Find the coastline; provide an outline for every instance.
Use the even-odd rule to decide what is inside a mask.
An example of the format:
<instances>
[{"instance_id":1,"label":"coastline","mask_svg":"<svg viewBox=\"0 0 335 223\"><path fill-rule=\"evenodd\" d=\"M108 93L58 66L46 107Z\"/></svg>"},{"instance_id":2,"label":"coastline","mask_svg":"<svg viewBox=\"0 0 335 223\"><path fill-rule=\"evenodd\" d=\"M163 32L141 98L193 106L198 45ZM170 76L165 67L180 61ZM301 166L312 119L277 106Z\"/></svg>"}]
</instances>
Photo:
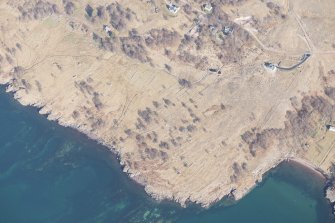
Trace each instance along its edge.
<instances>
[{"instance_id":1,"label":"coastline","mask_svg":"<svg viewBox=\"0 0 335 223\"><path fill-rule=\"evenodd\" d=\"M185 213L189 213L189 217L200 212L199 217L208 216L207 221L194 221L197 222L210 222L211 217L216 215L219 211L220 215L215 219L226 219L223 217L229 218L230 213L235 212L229 210L239 210L244 212L243 216L248 216L251 218L255 218L252 213L255 213L253 208L245 210L245 202L258 204L257 201L267 197L266 193L269 183L272 182L272 176L266 177L261 185L256 188L241 201L228 203L222 200L218 202L208 210L203 208L199 205L189 204L186 209L181 207L176 202L168 201L159 202L154 200L143 191L143 187L141 187L136 183L134 184L126 175L122 173L119 164L106 147L100 145L94 140L92 140L85 135L74 129L61 126L55 122L47 120L44 116L39 115L36 108L29 106L22 106L8 94L2 94L1 98L6 100L8 105L12 104L19 109L18 113L25 113L30 123L40 129L51 128L53 132L61 137L65 136L66 142L70 140L74 142L84 148L75 155L70 151L74 160L81 156L83 152L87 160L83 163L83 167L87 161L94 160L102 155L106 163L116 164L117 171L123 176L121 180L130 185L130 188L122 182L120 183L115 182L131 194L127 195L121 194L122 199L113 195L113 199L109 200L108 202L116 206L121 202L125 200L123 196L134 196L139 202L138 206L131 206L127 211L127 215L132 216L136 216L141 212L141 216L149 211L152 213L157 213L161 214L162 218L179 218L183 221L184 217L189 218ZM120 194L117 190L111 191L107 188L105 193ZM111 173L111 178L118 181L119 177L115 178L113 169L110 169ZM234 222L237 221L238 216L232 216L230 221ZM99 202L101 193L97 193L95 201ZM272 188L281 188L280 184L272 184ZM139 190L139 196L136 195L132 195L134 190ZM177 211L169 215L164 215L171 210ZM121 219L130 219L132 217L125 217ZM136 207L138 211L132 212ZM63 174L69 174L65 170ZM155 208L159 208L159 212L157 212ZM101 182L106 182L103 178ZM53 181L49 181L52 186ZM81 168L83 172L86 169ZM20 213L21 209L16 211ZM42 159L40 163L44 163ZM284 188L281 192L285 192ZM287 211L291 213L295 211ZM103 173L102 176L106 174L107 173ZM110 178L108 174L106 177ZM129 221L124 220L125 223ZM111 158L113 162L110 162ZM60 162L59 165L63 165ZM96 165L100 167L100 164ZM101 184L98 181L97 184ZM286 219L290 219L287 216ZM323 220L318 222L324 222Z\"/></svg>"},{"instance_id":2,"label":"coastline","mask_svg":"<svg viewBox=\"0 0 335 223\"><path fill-rule=\"evenodd\" d=\"M214 201L205 205L190 201L183 203L176 199L171 199L164 197L160 194L151 193L146 190L146 185L144 181L136 175L129 172L125 167L124 161L121 158L117 148L110 145L84 129L80 128L80 125L69 125L65 123L60 122L59 119L50 119L47 113L43 113L39 112L44 108L33 105L23 105L19 99L15 98L15 92L9 91L7 89L7 84L1 84L0 88L3 88L6 94L10 94L10 97L21 105L25 107L30 107L36 110L37 113L45 118L49 121L55 122L55 124L63 127L68 128L94 142L102 146L109 152L111 152L112 157L116 159L115 160L126 177L138 186L147 194L149 199L159 202L165 202L177 204L184 208L193 205L199 205L203 208L207 209L213 206L219 202L227 198L231 199L233 197L234 202L233 203L237 202L251 192L258 184L263 182L268 174L273 170L277 168L284 162L288 162L295 165L299 165L300 167L305 169L321 179L326 181L328 179L326 174L324 172L307 161L297 157L287 157L277 161L274 165L262 174L261 181L255 182L253 186L248 189L247 191L243 191L243 194L237 199L233 196L233 192L227 194L221 198Z\"/></svg>"},{"instance_id":3,"label":"coastline","mask_svg":"<svg viewBox=\"0 0 335 223\"><path fill-rule=\"evenodd\" d=\"M9 96L1 97L21 106L19 113L31 110L38 115L29 122L33 127L41 121L46 126L71 135L78 139L93 145L84 163L90 163L101 148L106 160L112 159L123 181L143 196L143 201L148 200L157 203L171 203L181 209L194 206L206 210L222 203L242 203L249 194L262 188L268 180L275 187L285 185L279 195L291 199L288 187L295 186L296 194L312 191L309 195L322 202L324 210L328 209L325 197L329 199L328 191L335 190L324 184L324 195L316 196L323 182L334 185L335 135L328 133L326 126L335 126L335 82L332 58L324 50L331 49L333 22L330 18L333 13L327 5L335 6L335 2L327 0L321 4L300 1L289 4L260 2L222 3L212 2L213 11L203 14L202 2L175 2L181 10L173 16L166 12L166 4L154 5L131 1L117 3L93 2L74 2L74 8L69 12L66 8L71 3L57 2L43 5L32 3L29 7L23 2L3 2L0 7L3 12L3 43L0 49L0 93L3 85ZM262 66L270 61L289 67L304 53L311 57L303 64L288 72L270 72ZM319 23L329 25L314 35L308 33ZM276 190L266 196L279 205ZM112 168L108 171L97 171L109 177L114 176ZM99 177L94 181L99 184L106 177ZM10 115L4 114L4 124ZM34 16L35 11L42 15ZM225 33L227 29L235 31ZM27 13L20 8L28 9Z\"/></svg>"},{"instance_id":4,"label":"coastline","mask_svg":"<svg viewBox=\"0 0 335 223\"><path fill-rule=\"evenodd\" d=\"M139 182L128 174L127 172L123 171L123 166L120 162L120 157L117 151L111 148L100 140L93 137L77 128L76 126L64 125L58 122L58 120L49 119L47 114L40 114L41 107L34 105L24 105L18 100L14 96L15 92L7 91L7 84L0 84L0 94L5 94L9 97L11 102L19 106L29 110L32 114L38 116L47 122L51 122L51 124L64 129L63 131L69 131L68 133L73 137L78 140L95 148L94 148L108 153L108 159L112 161L112 165L123 175L122 179L127 185L132 184L130 187L135 187L136 193L140 193L142 195L146 195L146 198L151 199L149 200L155 201L153 197L148 195L148 194L144 189L145 185Z\"/></svg>"},{"instance_id":5,"label":"coastline","mask_svg":"<svg viewBox=\"0 0 335 223\"><path fill-rule=\"evenodd\" d=\"M286 161L294 163L297 165L299 165L304 168L305 168L310 171L314 173L321 178L325 180L329 179L328 178L326 173L325 173L320 169L316 167L307 161L300 158L290 158Z\"/></svg>"},{"instance_id":6,"label":"coastline","mask_svg":"<svg viewBox=\"0 0 335 223\"><path fill-rule=\"evenodd\" d=\"M328 179L328 178L327 174L307 161L300 158L294 157L287 157L279 160L271 167L266 171L262 174L261 181L256 181L253 187L252 187L247 191L243 194L243 196L237 199L235 199L235 203L243 198L259 185L263 183L267 176L269 174L281 165L287 163L295 165L293 166L298 166L298 168L301 168L308 172L312 174L319 179L324 180L325 184ZM216 205L215 204L216 202L213 203L208 206ZM326 186L326 184L323 185Z\"/></svg>"}]
</instances>

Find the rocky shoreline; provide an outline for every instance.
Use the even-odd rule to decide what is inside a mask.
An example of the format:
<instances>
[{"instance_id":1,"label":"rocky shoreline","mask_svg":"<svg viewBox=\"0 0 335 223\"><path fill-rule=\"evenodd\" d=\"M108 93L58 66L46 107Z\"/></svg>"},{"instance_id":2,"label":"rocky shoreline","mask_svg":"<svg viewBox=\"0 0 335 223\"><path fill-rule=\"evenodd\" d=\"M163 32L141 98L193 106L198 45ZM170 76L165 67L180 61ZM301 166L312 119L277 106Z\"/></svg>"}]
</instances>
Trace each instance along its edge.
<instances>
[{"instance_id":1,"label":"rocky shoreline","mask_svg":"<svg viewBox=\"0 0 335 223\"><path fill-rule=\"evenodd\" d=\"M330 179L325 186L324 192L325 196L328 200L329 201L332 208L332 212L335 216L335 186L334 181L330 181Z\"/></svg>"},{"instance_id":2,"label":"rocky shoreline","mask_svg":"<svg viewBox=\"0 0 335 223\"><path fill-rule=\"evenodd\" d=\"M324 54L320 60L321 50L330 47L313 35L313 40L319 42L308 61L301 66L287 73L268 74L262 65L266 61L282 61L284 66L306 51L306 45L300 44L302 31L298 24L308 21L303 16L305 10L314 10L312 2L308 4L293 3L289 6L295 13L258 1L234 5L216 4L211 14L203 15L197 11L202 6L197 1L186 4L179 2L184 9L175 16L167 15L165 4L157 5L158 9L165 9L154 14L148 13L149 7L140 1L127 1L103 6L102 2L78 1L72 11L61 4L51 4L47 2L28 5L19 1L15 4L1 3L0 8L8 13L3 15L5 34L14 38L4 38L0 53L2 57L0 80L21 104L39 107L40 113L64 126L74 128L107 147L118 156L124 172L137 182L144 186L147 193L158 200L173 200L185 206L189 202L208 207L229 194L237 200L244 196L262 180L264 174L287 158L301 158L307 166L310 162L326 172L334 159L333 138L323 140L327 132L325 125L335 124L335 95L332 58ZM313 22L320 24L327 20L332 11L328 11ZM320 30L320 37L331 39L331 28ZM235 28L233 33L222 35L224 29ZM197 19L197 27L193 27L193 19ZM261 11L250 9L251 5ZM299 78L302 72L305 78ZM28 7L29 11L21 10Z\"/></svg>"},{"instance_id":3,"label":"rocky shoreline","mask_svg":"<svg viewBox=\"0 0 335 223\"><path fill-rule=\"evenodd\" d=\"M322 181L326 182L324 188L324 196L329 202L332 208L332 212L335 216L335 182L333 178L329 176L321 170L306 161L302 159L296 158L287 158L283 159L263 174L263 178L271 171L276 168L283 163L287 162L291 164L296 165L304 169L312 174L316 176ZM71 128L83 134L87 137L106 147L107 149L115 154L115 157L118 161L123 172L133 181L140 186L145 188L146 184L128 171L125 167L125 165L115 147L109 145L103 141L88 132L85 132L83 128L82 130L78 124L77 126L71 125L66 125L66 123L60 123L59 120L53 120L48 117L48 113L42 112L43 107L34 106L41 115L45 115L46 119L53 121L57 121L59 125ZM235 192L234 188L226 195L220 200L224 200L226 199L234 203L249 193L257 186L257 181L254 186L247 191L243 196L236 199ZM156 195L157 194L150 194L151 197L157 200L161 201L166 199ZM203 206L203 207L208 208L216 204L219 200ZM195 204L195 202L188 201L181 207L186 207L191 204ZM12 97L16 100L14 92L7 92L8 93L12 93ZM167 199L167 201L176 202L180 204L177 200L171 200ZM1 85L6 88L9 85ZM263 180L259 182L260 184Z\"/></svg>"}]
</instances>

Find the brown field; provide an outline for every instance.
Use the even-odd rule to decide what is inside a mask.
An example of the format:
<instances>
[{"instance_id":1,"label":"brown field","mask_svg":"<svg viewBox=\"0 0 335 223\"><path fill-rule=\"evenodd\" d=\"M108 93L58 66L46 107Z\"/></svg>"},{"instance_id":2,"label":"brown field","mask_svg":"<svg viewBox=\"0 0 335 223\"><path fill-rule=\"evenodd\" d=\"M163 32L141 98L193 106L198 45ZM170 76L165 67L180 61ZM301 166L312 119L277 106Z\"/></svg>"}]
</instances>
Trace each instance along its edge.
<instances>
[{"instance_id":1,"label":"brown field","mask_svg":"<svg viewBox=\"0 0 335 223\"><path fill-rule=\"evenodd\" d=\"M208 1L196 0L192 1L180 0L175 2L180 8L176 14L169 12L163 0L114 1L98 0L93 1L71 0L0 0L0 83L6 84L22 104L40 107L40 114L47 114L50 120L57 120L61 125L73 127L102 143L118 154L125 171L134 179L145 186L145 190L157 199L171 199L183 204L188 201L197 202L206 207L236 189L233 196L238 200L251 189L264 173L284 159L291 158L304 162L327 173L335 160L335 133L327 131L326 125L334 123L335 87L335 69L334 65L335 45L335 2L331 0L318 1L288 0L259 0L212 1L213 11L205 14L201 6ZM263 66L264 62L276 63L281 67L289 67L298 63L305 52L311 53L311 57L298 67L290 71L270 71ZM226 27L231 28L233 32L225 34L221 31Z\"/></svg>"}]
</instances>

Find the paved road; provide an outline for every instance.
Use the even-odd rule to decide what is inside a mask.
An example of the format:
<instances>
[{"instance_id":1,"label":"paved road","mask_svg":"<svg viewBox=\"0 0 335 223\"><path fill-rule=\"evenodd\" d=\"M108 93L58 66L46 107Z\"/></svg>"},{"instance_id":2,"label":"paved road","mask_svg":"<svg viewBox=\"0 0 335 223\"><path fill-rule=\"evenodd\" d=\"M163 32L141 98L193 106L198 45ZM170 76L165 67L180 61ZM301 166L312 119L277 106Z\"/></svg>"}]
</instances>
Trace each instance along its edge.
<instances>
[{"instance_id":1,"label":"paved road","mask_svg":"<svg viewBox=\"0 0 335 223\"><path fill-rule=\"evenodd\" d=\"M298 63L290 67L281 67L277 65L276 66L277 69L282 70L288 71L292 70L296 68L305 62L311 55L310 53L305 53L301 59L302 60Z\"/></svg>"},{"instance_id":2,"label":"paved road","mask_svg":"<svg viewBox=\"0 0 335 223\"><path fill-rule=\"evenodd\" d=\"M301 59L298 63L290 67L280 67L280 66L269 62L265 62L264 65L270 69L273 70L277 69L285 71L289 71L294 69L296 68L305 62L311 55L311 53L304 53L304 54Z\"/></svg>"}]
</instances>

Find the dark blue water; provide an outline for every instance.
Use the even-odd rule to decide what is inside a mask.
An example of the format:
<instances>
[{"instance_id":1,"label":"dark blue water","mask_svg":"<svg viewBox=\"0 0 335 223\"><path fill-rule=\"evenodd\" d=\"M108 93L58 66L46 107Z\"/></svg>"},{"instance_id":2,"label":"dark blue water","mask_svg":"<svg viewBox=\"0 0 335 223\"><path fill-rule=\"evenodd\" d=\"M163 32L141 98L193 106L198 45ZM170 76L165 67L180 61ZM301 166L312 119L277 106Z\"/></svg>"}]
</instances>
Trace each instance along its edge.
<instances>
[{"instance_id":1,"label":"dark blue water","mask_svg":"<svg viewBox=\"0 0 335 223\"><path fill-rule=\"evenodd\" d=\"M228 202L222 201L208 210L204 210L198 207L191 207L184 209L173 203L167 202L159 203L152 200L144 193L143 189L134 183L122 173L115 157L103 147L73 130L61 127L39 115L35 109L21 106L13 100L11 95L5 93L3 88L0 88L0 223L18 223L60 222L64 223L89 222L185 222L272 223L323 223L334 222L331 218L330 207L322 196L322 181L312 176L301 168L296 167L292 168L288 164L284 164L271 173L262 184L257 187L247 196L236 204L228 207L224 205Z\"/></svg>"}]
</instances>

